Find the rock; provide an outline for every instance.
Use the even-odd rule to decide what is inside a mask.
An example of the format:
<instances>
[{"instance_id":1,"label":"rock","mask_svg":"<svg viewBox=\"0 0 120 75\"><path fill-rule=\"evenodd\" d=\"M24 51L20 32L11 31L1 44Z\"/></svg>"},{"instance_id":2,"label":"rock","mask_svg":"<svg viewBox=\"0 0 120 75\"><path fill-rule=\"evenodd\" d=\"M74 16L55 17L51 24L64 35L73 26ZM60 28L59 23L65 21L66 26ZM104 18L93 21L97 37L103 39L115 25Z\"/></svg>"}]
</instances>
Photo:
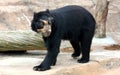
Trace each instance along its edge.
<instances>
[{"instance_id":1,"label":"rock","mask_svg":"<svg viewBox=\"0 0 120 75\"><path fill-rule=\"evenodd\" d=\"M71 53L60 53L58 57L58 60L56 66L52 66L52 68L53 69L49 70L43 72L33 71L33 66L37 65L42 62L43 58L45 57L46 51L29 51L28 53L23 55L20 55L16 54L18 55L2 54L0 56L0 74L11 75L103 75L108 72L110 71L110 72L114 71L114 69L118 71L120 70L119 67L120 69L120 51L92 51L91 54L91 58L89 63L83 64L77 63L77 59L73 59L71 56ZM117 72L118 74L119 75L119 72Z\"/></svg>"},{"instance_id":2,"label":"rock","mask_svg":"<svg viewBox=\"0 0 120 75\"><path fill-rule=\"evenodd\" d=\"M61 7L67 5L80 5L86 8L92 13L94 14L94 9L96 2L96 0L72 0L68 1L62 0L50 0L52 1L44 0L40 0L42 1L36 0L35 1L29 0L30 1L26 0L13 0L11 1L7 0L3 0L5 1L0 1L0 12L1 10L0 14L1 18L0 19L0 30L29 30L30 28L30 24L33 14L33 12L37 12L48 9L49 7L49 9L53 9ZM116 19L120 17L117 15L120 15L119 12L120 8L119 10L119 0L113 0L115 1L110 0L108 19L109 18L107 21L107 31L111 31L111 26L113 30L115 30L119 31L119 23L119 19ZM117 28L118 28L118 29L114 29ZM110 26L108 26L109 24ZM112 26L114 26L113 28Z\"/></svg>"}]
</instances>

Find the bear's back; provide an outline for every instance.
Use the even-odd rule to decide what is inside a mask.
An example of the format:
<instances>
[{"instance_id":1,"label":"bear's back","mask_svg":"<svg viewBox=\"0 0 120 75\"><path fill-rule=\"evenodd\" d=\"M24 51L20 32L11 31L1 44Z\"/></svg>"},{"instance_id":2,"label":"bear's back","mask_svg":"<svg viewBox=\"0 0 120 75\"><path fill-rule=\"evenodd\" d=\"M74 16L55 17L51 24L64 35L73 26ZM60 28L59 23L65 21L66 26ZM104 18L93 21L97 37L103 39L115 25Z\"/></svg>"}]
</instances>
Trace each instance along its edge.
<instances>
[{"instance_id":1,"label":"bear's back","mask_svg":"<svg viewBox=\"0 0 120 75\"><path fill-rule=\"evenodd\" d=\"M80 11L82 13L83 11L83 13L87 11L88 12L87 10L80 6L74 5L71 5L67 6L53 10L50 12L55 13L62 13L60 14L65 13L71 12Z\"/></svg>"}]
</instances>

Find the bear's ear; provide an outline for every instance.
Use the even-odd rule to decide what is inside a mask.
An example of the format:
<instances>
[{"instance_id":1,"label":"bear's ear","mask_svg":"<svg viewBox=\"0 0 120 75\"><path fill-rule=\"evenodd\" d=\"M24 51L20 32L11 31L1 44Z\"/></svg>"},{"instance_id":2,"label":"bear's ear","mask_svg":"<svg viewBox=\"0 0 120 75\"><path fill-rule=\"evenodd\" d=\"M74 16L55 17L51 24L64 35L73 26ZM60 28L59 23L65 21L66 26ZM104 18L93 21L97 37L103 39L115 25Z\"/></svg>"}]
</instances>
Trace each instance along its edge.
<instances>
[{"instance_id":1,"label":"bear's ear","mask_svg":"<svg viewBox=\"0 0 120 75\"><path fill-rule=\"evenodd\" d=\"M46 12L49 13L50 12L49 9L46 9Z\"/></svg>"}]
</instances>

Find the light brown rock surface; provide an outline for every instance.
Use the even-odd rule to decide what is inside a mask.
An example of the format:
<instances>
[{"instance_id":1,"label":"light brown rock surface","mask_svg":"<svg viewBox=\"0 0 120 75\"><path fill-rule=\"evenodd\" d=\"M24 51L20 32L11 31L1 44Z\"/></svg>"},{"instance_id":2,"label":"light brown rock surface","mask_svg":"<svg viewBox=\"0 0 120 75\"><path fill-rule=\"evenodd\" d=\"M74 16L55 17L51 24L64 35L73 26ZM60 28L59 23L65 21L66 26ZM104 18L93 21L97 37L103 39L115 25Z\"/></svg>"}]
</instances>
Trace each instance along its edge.
<instances>
[{"instance_id":1,"label":"light brown rock surface","mask_svg":"<svg viewBox=\"0 0 120 75\"><path fill-rule=\"evenodd\" d=\"M101 75L120 75L120 68L116 68L118 69L113 69L109 71L108 71L104 74Z\"/></svg>"},{"instance_id":2,"label":"light brown rock surface","mask_svg":"<svg viewBox=\"0 0 120 75\"><path fill-rule=\"evenodd\" d=\"M118 73L120 72L118 72L120 69L120 51L95 51L91 52L91 58L89 63L83 64L77 63L77 59L73 59L71 56L71 53L63 53L61 52L58 57L58 60L56 66L53 66L51 70L46 71L42 72L37 72L32 70L33 66L38 65L43 59L46 53L45 51L31 51L33 52L29 52L26 54L0 54L0 75L107 75L107 73L112 72L111 75L112 75L113 71L114 73L115 71L116 75L120 75Z\"/></svg>"}]
</instances>

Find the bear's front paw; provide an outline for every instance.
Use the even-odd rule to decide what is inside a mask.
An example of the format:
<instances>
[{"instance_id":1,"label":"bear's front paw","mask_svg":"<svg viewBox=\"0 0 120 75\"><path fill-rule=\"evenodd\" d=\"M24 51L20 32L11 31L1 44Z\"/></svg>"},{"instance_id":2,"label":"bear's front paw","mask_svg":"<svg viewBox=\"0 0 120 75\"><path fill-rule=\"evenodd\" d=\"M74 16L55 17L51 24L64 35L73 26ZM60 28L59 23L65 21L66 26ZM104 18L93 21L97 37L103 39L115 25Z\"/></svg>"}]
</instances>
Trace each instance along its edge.
<instances>
[{"instance_id":1,"label":"bear's front paw","mask_svg":"<svg viewBox=\"0 0 120 75\"><path fill-rule=\"evenodd\" d=\"M33 70L38 71L42 71L49 70L51 68L49 67L43 67L40 65L38 66L33 67Z\"/></svg>"},{"instance_id":2,"label":"bear's front paw","mask_svg":"<svg viewBox=\"0 0 120 75\"><path fill-rule=\"evenodd\" d=\"M79 58L78 63L85 63L89 62L89 59L80 59Z\"/></svg>"}]
</instances>

